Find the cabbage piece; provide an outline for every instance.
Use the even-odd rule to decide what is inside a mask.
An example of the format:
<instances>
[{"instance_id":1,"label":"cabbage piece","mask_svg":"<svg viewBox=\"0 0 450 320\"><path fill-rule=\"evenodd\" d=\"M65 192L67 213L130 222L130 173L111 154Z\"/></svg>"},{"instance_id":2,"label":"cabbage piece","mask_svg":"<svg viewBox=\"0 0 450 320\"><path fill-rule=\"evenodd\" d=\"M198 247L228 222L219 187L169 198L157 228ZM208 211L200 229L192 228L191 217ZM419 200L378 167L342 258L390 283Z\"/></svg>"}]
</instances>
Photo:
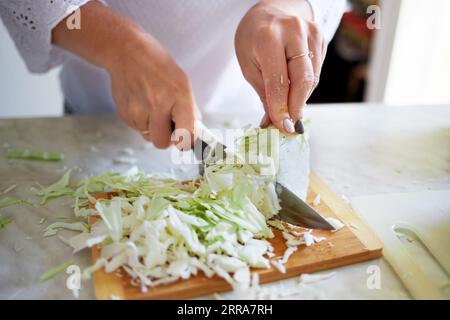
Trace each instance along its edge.
<instances>
[{"instance_id":1,"label":"cabbage piece","mask_svg":"<svg viewBox=\"0 0 450 320\"><path fill-rule=\"evenodd\" d=\"M75 222L71 223L63 222L56 222L51 224L46 228L44 233L44 237L47 237L52 236L57 234L58 229L64 229L74 231L88 232L89 230L89 225L84 222Z\"/></svg>"},{"instance_id":2,"label":"cabbage piece","mask_svg":"<svg viewBox=\"0 0 450 320\"><path fill-rule=\"evenodd\" d=\"M64 154L63 154L59 152L51 152L38 150L20 149L8 149L7 152L7 158L12 159L26 159L30 160L51 161L62 161L64 158Z\"/></svg>"},{"instance_id":3,"label":"cabbage piece","mask_svg":"<svg viewBox=\"0 0 450 320\"><path fill-rule=\"evenodd\" d=\"M62 178L55 183L47 187L41 187L37 194L41 197L41 205L45 204L49 199L56 198L67 195L72 195L74 191L73 189L69 187L70 177L72 170L68 170L63 176Z\"/></svg>"},{"instance_id":4,"label":"cabbage piece","mask_svg":"<svg viewBox=\"0 0 450 320\"><path fill-rule=\"evenodd\" d=\"M40 278L41 281L46 281L54 277L63 271L67 269L67 267L68 267L73 264L73 261L71 260L69 261L67 261L60 264L43 273Z\"/></svg>"},{"instance_id":5,"label":"cabbage piece","mask_svg":"<svg viewBox=\"0 0 450 320\"><path fill-rule=\"evenodd\" d=\"M281 273L286 273L286 269L285 265L278 260L271 260L271 262L272 266L273 266Z\"/></svg>"},{"instance_id":6,"label":"cabbage piece","mask_svg":"<svg viewBox=\"0 0 450 320\"><path fill-rule=\"evenodd\" d=\"M309 284L314 283L332 278L333 277L336 275L336 272L329 272L331 273L312 274L305 274L307 273L302 274L299 278L300 283L305 284Z\"/></svg>"},{"instance_id":7,"label":"cabbage piece","mask_svg":"<svg viewBox=\"0 0 450 320\"><path fill-rule=\"evenodd\" d=\"M116 197L109 202L109 205L104 202L98 201L95 206L96 210L97 210L108 229L109 234L112 240L116 242L120 241L122 237L122 218L121 199Z\"/></svg>"},{"instance_id":8,"label":"cabbage piece","mask_svg":"<svg viewBox=\"0 0 450 320\"><path fill-rule=\"evenodd\" d=\"M326 220L332 225L334 229L333 231L337 231L344 227L344 224L339 220L335 218L331 217L326 217Z\"/></svg>"},{"instance_id":9,"label":"cabbage piece","mask_svg":"<svg viewBox=\"0 0 450 320\"><path fill-rule=\"evenodd\" d=\"M288 262L289 258L298 248L296 247L288 246L283 255L283 257L280 261L281 263L286 264Z\"/></svg>"},{"instance_id":10,"label":"cabbage piece","mask_svg":"<svg viewBox=\"0 0 450 320\"><path fill-rule=\"evenodd\" d=\"M106 259L102 258L100 258L96 260L96 261L93 265L88 267L83 270L82 278L85 280L86 280L90 279L92 274L106 265Z\"/></svg>"},{"instance_id":11,"label":"cabbage piece","mask_svg":"<svg viewBox=\"0 0 450 320\"><path fill-rule=\"evenodd\" d=\"M269 268L269 261L263 256L268 252L268 248L269 244L265 241L258 240L254 239L250 239L239 251L239 256L242 260L247 262L250 266L258 268Z\"/></svg>"},{"instance_id":12,"label":"cabbage piece","mask_svg":"<svg viewBox=\"0 0 450 320\"><path fill-rule=\"evenodd\" d=\"M305 201L309 184L310 165L309 164L310 150L308 141L303 139L303 135L293 135L291 136L283 136L280 143L279 158L279 170L277 173L277 181L290 190Z\"/></svg>"},{"instance_id":13,"label":"cabbage piece","mask_svg":"<svg viewBox=\"0 0 450 320\"><path fill-rule=\"evenodd\" d=\"M17 198L11 197L7 197L0 200L0 208L3 208L19 204L30 204L30 203L24 200Z\"/></svg>"},{"instance_id":14,"label":"cabbage piece","mask_svg":"<svg viewBox=\"0 0 450 320\"><path fill-rule=\"evenodd\" d=\"M102 221L98 221L91 228L91 232L83 232L69 239L69 245L73 248L75 253L86 248L89 248L95 245L102 243L107 237L107 229L105 225Z\"/></svg>"},{"instance_id":15,"label":"cabbage piece","mask_svg":"<svg viewBox=\"0 0 450 320\"><path fill-rule=\"evenodd\" d=\"M172 206L168 206L168 213L169 214L168 221L168 229L173 236L174 236L176 241L183 242L188 246L190 250L194 253L201 255L205 253L205 247L201 243L196 232L192 227L185 223L181 220L179 215L179 211L175 210Z\"/></svg>"},{"instance_id":16,"label":"cabbage piece","mask_svg":"<svg viewBox=\"0 0 450 320\"><path fill-rule=\"evenodd\" d=\"M313 205L314 207L318 206L321 202L321 195L319 194L317 194L313 201Z\"/></svg>"}]
</instances>

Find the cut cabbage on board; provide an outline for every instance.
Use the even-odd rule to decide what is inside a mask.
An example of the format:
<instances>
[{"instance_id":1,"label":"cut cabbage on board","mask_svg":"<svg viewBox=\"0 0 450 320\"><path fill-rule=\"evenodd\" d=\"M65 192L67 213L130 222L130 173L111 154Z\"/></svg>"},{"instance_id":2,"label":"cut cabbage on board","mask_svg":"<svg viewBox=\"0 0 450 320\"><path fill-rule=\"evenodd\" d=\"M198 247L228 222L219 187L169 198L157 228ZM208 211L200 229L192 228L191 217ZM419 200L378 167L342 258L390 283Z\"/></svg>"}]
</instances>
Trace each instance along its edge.
<instances>
[{"instance_id":1,"label":"cut cabbage on board","mask_svg":"<svg viewBox=\"0 0 450 320\"><path fill-rule=\"evenodd\" d=\"M73 190L69 186L70 171L54 185L41 189L40 193L43 202L58 195L72 194L75 198L75 216L82 217L98 214L101 218L89 227L81 223L56 223L45 229L48 236L56 234L59 228L83 231L66 241L76 252L97 245L101 250L100 256L94 265L84 270L83 277L88 279L97 269L104 268L106 272L116 272L121 269L130 275L133 284L140 286L143 293L149 288L197 275L201 271L208 277L218 275L232 285L234 289L245 290L252 285L250 268L269 268L274 265L281 272L286 271L284 266L298 245L311 245L325 239L313 237L310 230L296 227L292 229L287 224L272 219L281 208L274 186L280 164L278 157L278 146L288 144L295 149L294 154L303 156L301 187L297 181L295 186L302 196L306 195L309 169L308 160L309 148L307 140L302 136L287 137L278 135L265 137L274 133L275 129L247 129L234 150L227 149L227 158L207 167L201 179L188 182L181 182L165 177L144 174L135 167L124 173L109 172L84 179ZM282 230L288 246L282 257L274 257L273 248L267 239L275 237L269 224ZM94 195L99 192L109 192L114 195L112 199L97 200ZM93 203L96 210L86 209L89 202Z\"/></svg>"}]
</instances>

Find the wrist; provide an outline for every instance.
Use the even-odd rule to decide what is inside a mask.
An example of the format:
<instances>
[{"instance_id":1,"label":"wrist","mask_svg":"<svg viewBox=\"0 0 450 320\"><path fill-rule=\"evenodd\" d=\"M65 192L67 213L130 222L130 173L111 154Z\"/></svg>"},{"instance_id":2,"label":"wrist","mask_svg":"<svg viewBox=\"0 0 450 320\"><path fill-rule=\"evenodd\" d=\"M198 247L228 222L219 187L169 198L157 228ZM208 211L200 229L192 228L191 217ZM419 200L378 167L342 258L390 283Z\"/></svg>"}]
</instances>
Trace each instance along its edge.
<instances>
[{"instance_id":1,"label":"wrist","mask_svg":"<svg viewBox=\"0 0 450 320\"><path fill-rule=\"evenodd\" d=\"M108 46L105 47L99 59L98 65L109 72L116 67L117 67L121 60L125 58L132 58L139 55L148 45L147 35L141 30L133 26L126 29L127 30L121 29L120 34L116 34L114 41L111 41Z\"/></svg>"},{"instance_id":2,"label":"wrist","mask_svg":"<svg viewBox=\"0 0 450 320\"><path fill-rule=\"evenodd\" d=\"M52 43L80 57L98 67L108 70L112 69L117 60L125 54L133 51L128 48L131 47L136 48L143 45L146 34L139 26L125 17L123 17L96 1L93 1L86 4L81 7L82 25L80 29L72 30L67 28L66 20L62 20L52 31Z\"/></svg>"},{"instance_id":3,"label":"wrist","mask_svg":"<svg viewBox=\"0 0 450 320\"><path fill-rule=\"evenodd\" d=\"M103 58L102 67L111 73L121 67L125 64L133 64L137 66L150 65L165 64L167 67L176 66L175 62L168 52L151 35L138 27L126 32L120 39L120 40L114 43L107 54Z\"/></svg>"}]
</instances>

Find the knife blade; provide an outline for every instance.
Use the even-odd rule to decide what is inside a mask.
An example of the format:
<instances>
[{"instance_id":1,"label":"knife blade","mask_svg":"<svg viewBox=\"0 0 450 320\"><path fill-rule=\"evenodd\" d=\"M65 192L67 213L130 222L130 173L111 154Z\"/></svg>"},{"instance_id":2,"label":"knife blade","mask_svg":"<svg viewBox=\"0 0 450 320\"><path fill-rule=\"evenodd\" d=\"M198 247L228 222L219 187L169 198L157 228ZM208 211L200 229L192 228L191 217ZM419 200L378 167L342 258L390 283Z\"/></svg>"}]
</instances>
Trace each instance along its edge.
<instances>
[{"instance_id":1,"label":"knife blade","mask_svg":"<svg viewBox=\"0 0 450 320\"><path fill-rule=\"evenodd\" d=\"M218 141L217 137L207 128L201 122L197 121L196 124L194 145L193 146L193 151L196 158L199 162L199 175L203 176L206 166L216 163L216 162L225 158L225 152L226 146Z\"/></svg>"},{"instance_id":2,"label":"knife blade","mask_svg":"<svg viewBox=\"0 0 450 320\"><path fill-rule=\"evenodd\" d=\"M281 209L277 215L280 219L291 224L307 228L325 230L333 230L334 228L329 222L300 198L287 188L280 183L276 181L276 190L280 200ZM203 176L205 167L216 162L221 159L224 159L226 146L218 141L217 137L199 121L196 122L195 138L193 147L194 155L199 162L199 174Z\"/></svg>"},{"instance_id":3,"label":"knife blade","mask_svg":"<svg viewBox=\"0 0 450 320\"><path fill-rule=\"evenodd\" d=\"M282 183L276 182L276 191L279 197L281 209L278 213L278 216L281 220L297 226L314 229L325 230L334 230L334 227L323 217L299 197L281 184Z\"/></svg>"}]
</instances>

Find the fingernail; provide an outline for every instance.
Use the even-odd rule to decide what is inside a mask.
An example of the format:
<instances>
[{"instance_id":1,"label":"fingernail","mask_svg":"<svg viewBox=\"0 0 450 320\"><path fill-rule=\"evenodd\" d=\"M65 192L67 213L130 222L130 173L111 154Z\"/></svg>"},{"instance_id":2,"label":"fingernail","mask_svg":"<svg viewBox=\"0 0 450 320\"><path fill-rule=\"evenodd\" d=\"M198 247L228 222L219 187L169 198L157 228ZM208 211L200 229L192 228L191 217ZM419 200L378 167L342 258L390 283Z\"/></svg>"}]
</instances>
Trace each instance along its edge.
<instances>
[{"instance_id":1,"label":"fingernail","mask_svg":"<svg viewBox=\"0 0 450 320\"><path fill-rule=\"evenodd\" d=\"M295 124L295 132L298 134L303 134L304 132L304 127L301 120L298 120Z\"/></svg>"},{"instance_id":2,"label":"fingernail","mask_svg":"<svg viewBox=\"0 0 450 320\"><path fill-rule=\"evenodd\" d=\"M295 132L295 128L293 123L291 119L287 118L286 117L283 121L283 125L285 129L288 133L293 133Z\"/></svg>"}]
</instances>

